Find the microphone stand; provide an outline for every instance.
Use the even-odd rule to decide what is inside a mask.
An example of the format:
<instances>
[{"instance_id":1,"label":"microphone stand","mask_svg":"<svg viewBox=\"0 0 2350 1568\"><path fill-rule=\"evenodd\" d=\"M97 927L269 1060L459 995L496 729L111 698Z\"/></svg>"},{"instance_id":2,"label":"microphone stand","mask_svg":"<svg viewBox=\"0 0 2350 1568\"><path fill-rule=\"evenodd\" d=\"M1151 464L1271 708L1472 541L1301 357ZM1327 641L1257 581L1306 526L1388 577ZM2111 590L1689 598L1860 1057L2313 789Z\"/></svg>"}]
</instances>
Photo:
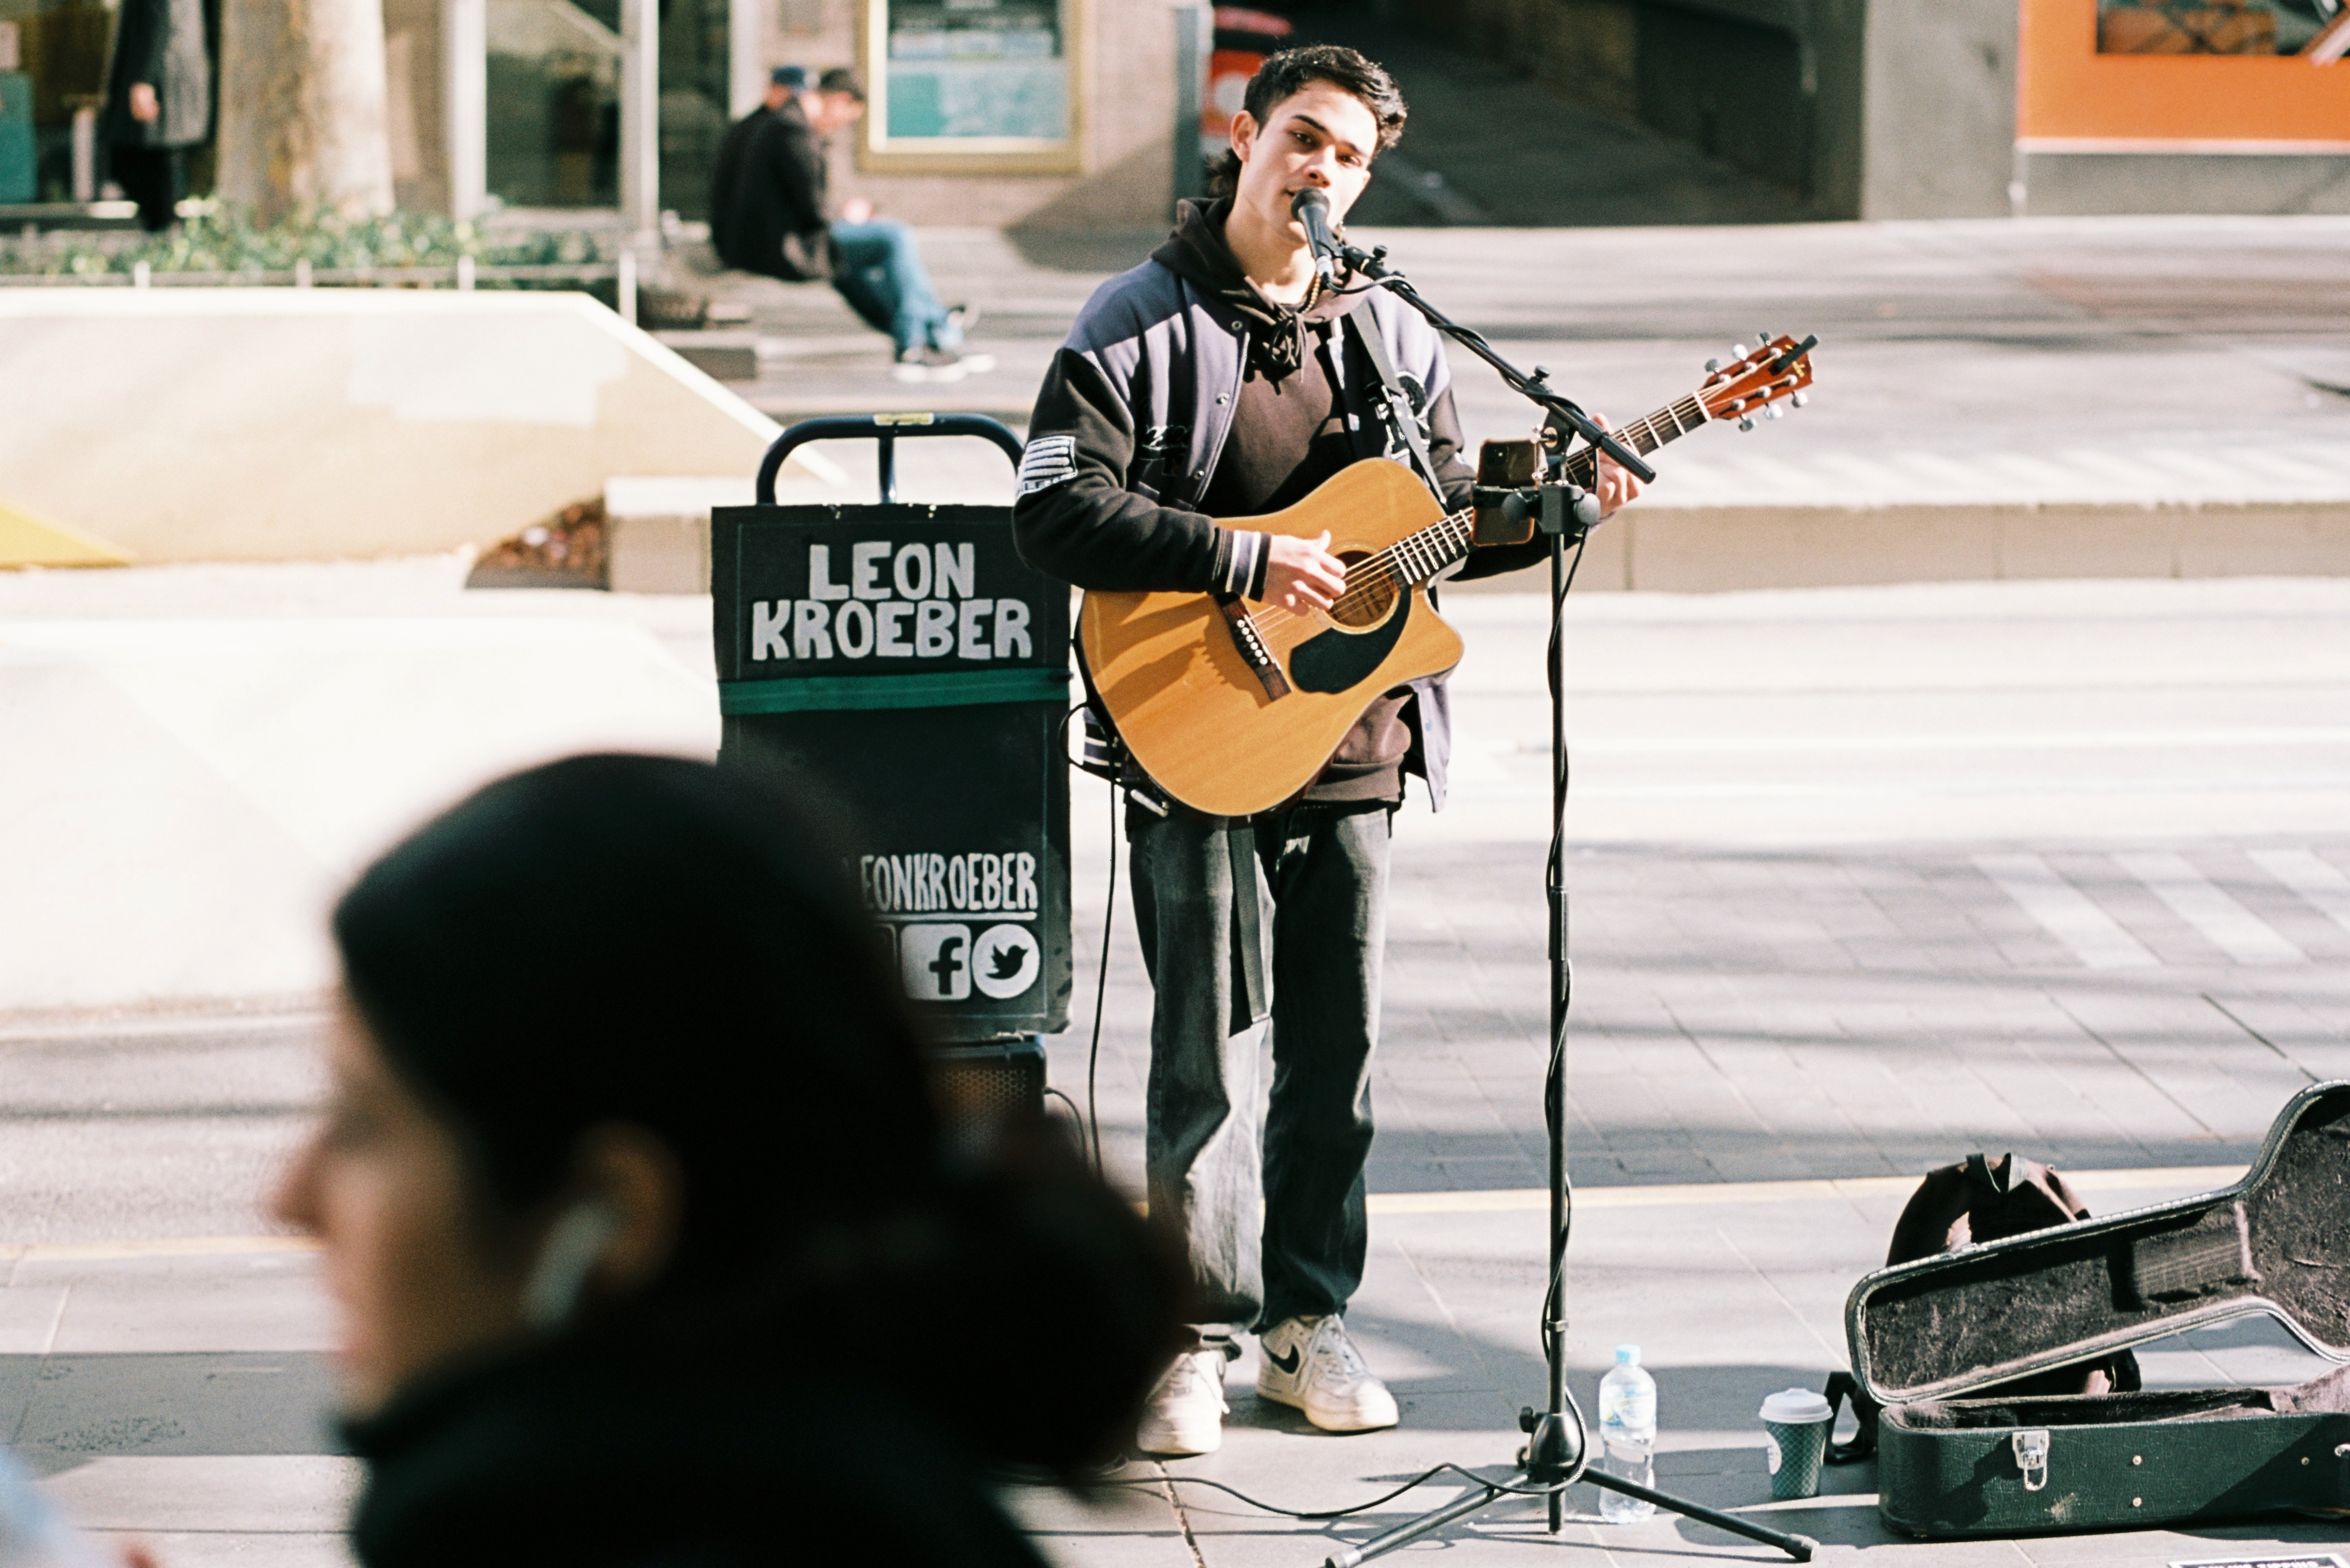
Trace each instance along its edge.
<instances>
[{"instance_id":1,"label":"microphone stand","mask_svg":"<svg viewBox=\"0 0 2350 1568\"><path fill-rule=\"evenodd\" d=\"M1547 659L1551 703L1552 836L1545 875L1548 928L1550 1054L1544 1090L1550 1201L1549 1283L1539 1327L1548 1366L1545 1408L1523 1407L1519 1423L1528 1438L1510 1481L1484 1481L1458 1500L1327 1558L1324 1568L1354 1568L1512 1496L1545 1498L1549 1532L1563 1531L1565 1490L1579 1480L1773 1547L1798 1562L1810 1562L1817 1543L1809 1537L1771 1530L1592 1468L1588 1435L1581 1412L1567 1389L1565 1253L1572 1220L1572 1191L1566 1160L1567 1017L1571 997L1565 815L1569 778L1565 712L1564 607L1570 580L1566 550L1599 521L1596 501L1564 476L1566 449L1578 435L1645 483L1656 477L1652 469L1567 399L1549 387L1544 368L1526 375L1501 357L1482 335L1450 319L1426 301L1401 274L1385 265L1386 247L1371 253L1336 244L1332 249L1351 273L1402 298L1437 328L1497 371L1507 384L1545 410L1540 443L1546 454L1540 483L1506 493L1505 509L1514 520L1531 514L1549 542L1552 621Z\"/></svg>"}]
</instances>

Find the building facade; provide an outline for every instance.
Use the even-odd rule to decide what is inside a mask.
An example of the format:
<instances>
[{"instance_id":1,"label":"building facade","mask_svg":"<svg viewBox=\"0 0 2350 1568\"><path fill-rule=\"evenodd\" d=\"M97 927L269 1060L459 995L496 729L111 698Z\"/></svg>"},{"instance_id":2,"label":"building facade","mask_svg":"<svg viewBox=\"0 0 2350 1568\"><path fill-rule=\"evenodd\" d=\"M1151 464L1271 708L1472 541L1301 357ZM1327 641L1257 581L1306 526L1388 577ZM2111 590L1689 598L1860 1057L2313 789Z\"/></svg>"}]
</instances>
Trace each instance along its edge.
<instances>
[{"instance_id":1,"label":"building facade","mask_svg":"<svg viewBox=\"0 0 2350 1568\"><path fill-rule=\"evenodd\" d=\"M2335 0L2199 0L2192 6L2151 0L1395 0L1425 26L1535 76L1560 95L1640 123L1795 193L1816 218L1885 218L2177 213L2350 213L2350 10Z\"/></svg>"},{"instance_id":2,"label":"building facade","mask_svg":"<svg viewBox=\"0 0 2350 1568\"><path fill-rule=\"evenodd\" d=\"M858 67L872 94L868 117L835 149L837 182L912 223L1107 227L1161 222L1170 202L1175 17L1164 0L384 0L394 174L402 207L470 213L485 208L619 208L642 221L648 211L704 217L712 159L728 123L758 104L774 66ZM658 135L634 133L650 118Z\"/></svg>"}]
</instances>

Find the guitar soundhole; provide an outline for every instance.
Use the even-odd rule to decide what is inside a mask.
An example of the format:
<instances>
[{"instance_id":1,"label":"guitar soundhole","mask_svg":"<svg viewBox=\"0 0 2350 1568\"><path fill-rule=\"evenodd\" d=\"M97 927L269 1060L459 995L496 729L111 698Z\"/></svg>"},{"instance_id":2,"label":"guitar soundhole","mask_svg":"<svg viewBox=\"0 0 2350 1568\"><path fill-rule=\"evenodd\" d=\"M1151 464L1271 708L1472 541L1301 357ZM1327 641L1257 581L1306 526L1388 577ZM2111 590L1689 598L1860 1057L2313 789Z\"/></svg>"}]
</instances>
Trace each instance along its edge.
<instances>
[{"instance_id":1,"label":"guitar soundhole","mask_svg":"<svg viewBox=\"0 0 2350 1568\"><path fill-rule=\"evenodd\" d=\"M1348 569L1348 587L1333 605L1330 615L1338 625L1356 630L1377 626L1395 605L1399 589L1389 571L1378 568L1358 575L1357 566L1367 559L1367 552L1343 552L1339 557Z\"/></svg>"}]
</instances>

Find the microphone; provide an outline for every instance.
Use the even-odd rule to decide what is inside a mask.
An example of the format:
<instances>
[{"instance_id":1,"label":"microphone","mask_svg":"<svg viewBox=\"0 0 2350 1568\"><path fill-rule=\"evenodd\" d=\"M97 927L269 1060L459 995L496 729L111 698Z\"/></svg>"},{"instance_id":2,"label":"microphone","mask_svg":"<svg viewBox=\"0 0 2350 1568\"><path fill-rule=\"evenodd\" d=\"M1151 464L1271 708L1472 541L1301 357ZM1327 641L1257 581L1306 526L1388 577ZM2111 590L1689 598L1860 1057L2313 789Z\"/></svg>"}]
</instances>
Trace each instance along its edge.
<instances>
[{"instance_id":1,"label":"microphone","mask_svg":"<svg viewBox=\"0 0 2350 1568\"><path fill-rule=\"evenodd\" d=\"M1316 274L1326 285L1336 286L1341 263L1340 247L1330 228L1328 198L1321 190L1310 187L1299 192L1292 201L1292 216L1305 228L1314 256Z\"/></svg>"}]
</instances>

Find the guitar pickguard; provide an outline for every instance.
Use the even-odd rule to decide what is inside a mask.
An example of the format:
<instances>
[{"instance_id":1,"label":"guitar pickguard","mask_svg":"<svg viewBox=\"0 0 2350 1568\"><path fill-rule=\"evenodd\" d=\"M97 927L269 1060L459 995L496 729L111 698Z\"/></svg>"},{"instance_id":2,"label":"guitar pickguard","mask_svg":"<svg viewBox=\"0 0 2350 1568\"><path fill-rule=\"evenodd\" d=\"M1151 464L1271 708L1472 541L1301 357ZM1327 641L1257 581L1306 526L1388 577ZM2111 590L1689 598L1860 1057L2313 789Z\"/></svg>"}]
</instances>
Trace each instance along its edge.
<instances>
[{"instance_id":1,"label":"guitar pickguard","mask_svg":"<svg viewBox=\"0 0 2350 1568\"><path fill-rule=\"evenodd\" d=\"M1336 629L1326 630L1297 646L1289 656L1289 679L1297 689L1309 692L1334 693L1345 691L1371 675L1398 644L1413 607L1414 595L1405 592L1392 614L1376 628L1360 633Z\"/></svg>"}]
</instances>

